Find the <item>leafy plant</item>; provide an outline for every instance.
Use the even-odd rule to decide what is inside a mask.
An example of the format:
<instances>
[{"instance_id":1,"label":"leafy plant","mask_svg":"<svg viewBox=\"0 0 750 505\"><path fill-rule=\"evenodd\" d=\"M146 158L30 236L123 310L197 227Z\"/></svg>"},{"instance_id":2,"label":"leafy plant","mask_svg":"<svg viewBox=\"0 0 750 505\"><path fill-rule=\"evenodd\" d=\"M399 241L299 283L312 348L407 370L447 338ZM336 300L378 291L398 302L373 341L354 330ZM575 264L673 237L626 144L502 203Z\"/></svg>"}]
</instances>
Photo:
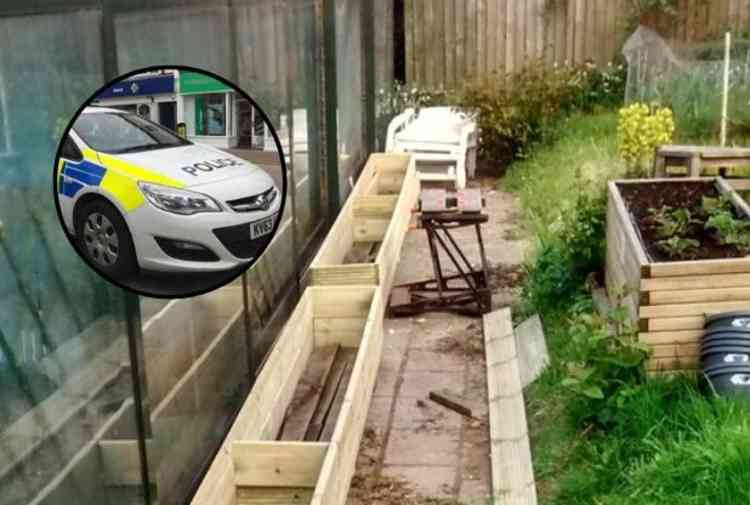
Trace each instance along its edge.
<instances>
[{"instance_id":1,"label":"leafy plant","mask_svg":"<svg viewBox=\"0 0 750 505\"><path fill-rule=\"evenodd\" d=\"M637 392L645 377L644 363L648 356L649 350L637 341L636 331L630 326L624 309L616 309L604 316L591 312L588 306L584 306L584 310L578 309L574 312L569 328L570 336L569 345L572 359L566 363L567 375L562 381L561 385L574 391L582 403L579 407L585 421L605 427L620 417L627 414L624 410L627 399Z\"/></svg>"},{"instance_id":2,"label":"leafy plant","mask_svg":"<svg viewBox=\"0 0 750 505\"><path fill-rule=\"evenodd\" d=\"M694 239L677 236L673 236L666 239L660 240L656 242L657 247L664 252L671 258L686 258L693 251L700 247L700 242Z\"/></svg>"},{"instance_id":3,"label":"leafy plant","mask_svg":"<svg viewBox=\"0 0 750 505\"><path fill-rule=\"evenodd\" d=\"M705 224L705 229L712 229L716 231L719 241L723 245L735 246L741 251L745 252L750 251L750 221L737 219L734 216L730 211L723 210L714 211Z\"/></svg>"},{"instance_id":4,"label":"leafy plant","mask_svg":"<svg viewBox=\"0 0 750 505\"><path fill-rule=\"evenodd\" d=\"M655 148L659 145L671 142L674 131L674 123L671 110L663 107L654 107L641 103L635 103L619 110L620 120L618 127L618 134L620 154L629 167L630 176L641 176L650 175L650 164Z\"/></svg>"},{"instance_id":5,"label":"leafy plant","mask_svg":"<svg viewBox=\"0 0 750 505\"><path fill-rule=\"evenodd\" d=\"M651 221L655 223L658 237L664 239L676 237L683 237L689 234L692 228L696 225L700 225L701 221L694 219L690 210L685 208L672 209L670 206L664 206L659 209L650 209L651 216Z\"/></svg>"}]
</instances>

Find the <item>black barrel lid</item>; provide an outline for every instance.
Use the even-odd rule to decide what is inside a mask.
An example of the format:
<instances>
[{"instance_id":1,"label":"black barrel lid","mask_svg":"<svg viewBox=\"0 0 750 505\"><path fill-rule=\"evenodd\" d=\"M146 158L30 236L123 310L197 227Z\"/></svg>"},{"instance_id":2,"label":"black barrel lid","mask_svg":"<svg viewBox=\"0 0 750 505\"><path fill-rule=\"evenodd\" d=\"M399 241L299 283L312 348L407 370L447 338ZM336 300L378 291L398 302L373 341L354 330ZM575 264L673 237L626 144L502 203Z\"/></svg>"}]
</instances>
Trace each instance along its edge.
<instances>
[{"instance_id":1,"label":"black barrel lid","mask_svg":"<svg viewBox=\"0 0 750 505\"><path fill-rule=\"evenodd\" d=\"M706 317L704 328L706 328L715 322L722 319L733 318L746 318L750 319L750 310L746 310L744 311L734 311L716 314L711 315Z\"/></svg>"}]
</instances>

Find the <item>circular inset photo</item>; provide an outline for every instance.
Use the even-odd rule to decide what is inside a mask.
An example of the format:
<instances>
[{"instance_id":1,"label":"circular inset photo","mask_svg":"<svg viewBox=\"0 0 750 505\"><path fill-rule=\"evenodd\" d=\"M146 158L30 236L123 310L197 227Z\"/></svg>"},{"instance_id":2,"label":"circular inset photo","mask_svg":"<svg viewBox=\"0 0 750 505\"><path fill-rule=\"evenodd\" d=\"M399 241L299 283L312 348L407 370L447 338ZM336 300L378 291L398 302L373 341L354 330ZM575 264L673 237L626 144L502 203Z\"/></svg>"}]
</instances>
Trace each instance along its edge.
<instances>
[{"instance_id":1,"label":"circular inset photo","mask_svg":"<svg viewBox=\"0 0 750 505\"><path fill-rule=\"evenodd\" d=\"M146 296L172 298L198 295L230 283L254 263L269 245L280 223L286 196L286 167L278 136L266 115L248 93L217 75L192 67L146 68L124 75L103 87L82 105L65 130L57 152L54 169L54 191L60 222L75 251L100 275L119 286Z\"/></svg>"}]
</instances>

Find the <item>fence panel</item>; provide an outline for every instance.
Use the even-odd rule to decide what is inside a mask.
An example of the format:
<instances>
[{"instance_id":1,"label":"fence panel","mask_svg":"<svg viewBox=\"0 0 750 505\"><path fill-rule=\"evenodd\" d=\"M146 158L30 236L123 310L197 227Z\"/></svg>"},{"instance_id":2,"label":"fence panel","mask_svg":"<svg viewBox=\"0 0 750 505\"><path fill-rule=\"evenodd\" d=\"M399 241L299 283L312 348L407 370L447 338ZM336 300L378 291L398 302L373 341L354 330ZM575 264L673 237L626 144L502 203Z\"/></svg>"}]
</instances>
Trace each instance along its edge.
<instances>
[{"instance_id":1,"label":"fence panel","mask_svg":"<svg viewBox=\"0 0 750 505\"><path fill-rule=\"evenodd\" d=\"M616 57L634 22L632 0L404 0L404 21L407 81L433 87L454 88L473 78L512 73L531 61L540 60L547 64L592 61L603 66ZM677 43L701 41L728 28L739 30L750 26L750 2L743 0L678 0L676 16L659 13L645 14L640 17L641 22L656 29Z\"/></svg>"}]
</instances>

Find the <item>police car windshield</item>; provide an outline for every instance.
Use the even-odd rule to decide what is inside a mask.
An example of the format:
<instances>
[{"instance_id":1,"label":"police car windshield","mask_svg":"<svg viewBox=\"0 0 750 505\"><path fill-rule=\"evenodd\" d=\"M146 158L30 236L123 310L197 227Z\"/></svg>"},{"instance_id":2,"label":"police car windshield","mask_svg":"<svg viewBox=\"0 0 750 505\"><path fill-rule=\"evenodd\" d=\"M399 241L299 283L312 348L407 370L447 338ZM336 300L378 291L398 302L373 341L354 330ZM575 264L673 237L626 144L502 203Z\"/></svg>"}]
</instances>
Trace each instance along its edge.
<instances>
[{"instance_id":1,"label":"police car windshield","mask_svg":"<svg viewBox=\"0 0 750 505\"><path fill-rule=\"evenodd\" d=\"M96 151L113 154L144 151L181 146L191 143L166 129L134 114L106 113L82 113L75 122L73 128L86 144Z\"/></svg>"}]
</instances>

